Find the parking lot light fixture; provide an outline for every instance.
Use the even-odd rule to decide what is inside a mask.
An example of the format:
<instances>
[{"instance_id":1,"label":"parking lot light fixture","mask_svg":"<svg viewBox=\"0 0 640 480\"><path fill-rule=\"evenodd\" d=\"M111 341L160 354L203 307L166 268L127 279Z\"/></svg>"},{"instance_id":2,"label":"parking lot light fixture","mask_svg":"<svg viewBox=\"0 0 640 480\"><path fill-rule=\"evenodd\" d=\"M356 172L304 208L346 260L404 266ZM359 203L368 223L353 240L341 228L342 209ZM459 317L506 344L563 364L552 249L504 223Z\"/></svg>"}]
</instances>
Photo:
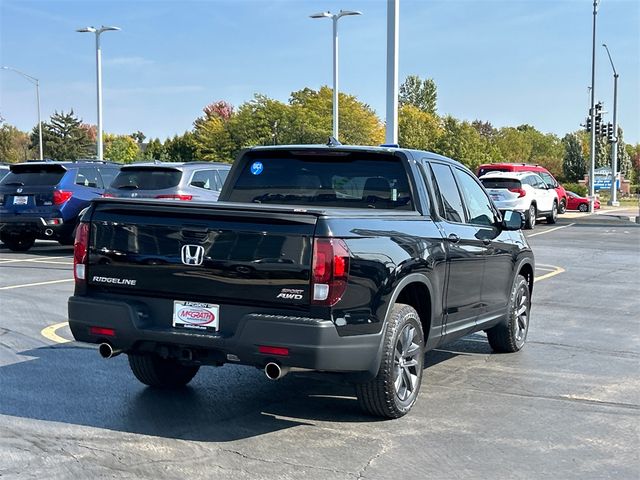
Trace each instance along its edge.
<instances>
[{"instance_id":1,"label":"parking lot light fixture","mask_svg":"<svg viewBox=\"0 0 640 480\"><path fill-rule=\"evenodd\" d=\"M333 14L329 11L325 12L321 12L310 15L310 18L316 19L329 18L332 20L333 24L333 138L338 139L339 130L338 113L338 47L338 20L345 16L351 16L362 15L361 11L341 10L338 14Z\"/></svg>"},{"instance_id":2,"label":"parking lot light fixture","mask_svg":"<svg viewBox=\"0 0 640 480\"><path fill-rule=\"evenodd\" d=\"M100 36L103 32L110 31L119 31L120 27L110 26L101 26L99 29L91 26L75 30L80 33L94 33L96 41L96 55L97 99L97 160L103 160L102 117L102 89L101 66Z\"/></svg>"},{"instance_id":3,"label":"parking lot light fixture","mask_svg":"<svg viewBox=\"0 0 640 480\"><path fill-rule=\"evenodd\" d=\"M607 205L614 206L618 206L620 205L617 199L617 187L616 183L617 177L617 167L618 169L617 160L618 139L617 124L617 86L619 75L616 70L609 50L606 44L601 45L605 48L610 61L614 76L614 90L613 123L613 140L611 144L611 157L612 179L610 194L610 199Z\"/></svg>"},{"instance_id":4,"label":"parking lot light fixture","mask_svg":"<svg viewBox=\"0 0 640 480\"><path fill-rule=\"evenodd\" d=\"M38 119L39 139L39 159L43 161L43 144L42 133L41 112L40 105L39 84L39 80L36 78L23 72L11 67L5 66L0 67L4 70L12 71L24 77L30 82L36 86L37 108Z\"/></svg>"}]
</instances>

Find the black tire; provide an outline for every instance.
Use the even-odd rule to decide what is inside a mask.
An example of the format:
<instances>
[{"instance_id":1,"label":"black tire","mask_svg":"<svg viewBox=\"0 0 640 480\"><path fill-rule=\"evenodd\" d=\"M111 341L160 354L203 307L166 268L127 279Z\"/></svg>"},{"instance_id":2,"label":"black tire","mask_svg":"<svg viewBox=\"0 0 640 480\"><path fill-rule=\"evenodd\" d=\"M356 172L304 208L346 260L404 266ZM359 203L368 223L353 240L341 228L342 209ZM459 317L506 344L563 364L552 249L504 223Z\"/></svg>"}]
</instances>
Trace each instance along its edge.
<instances>
[{"instance_id":1,"label":"black tire","mask_svg":"<svg viewBox=\"0 0 640 480\"><path fill-rule=\"evenodd\" d=\"M567 208L567 204L566 199L563 198L560 202L559 208L558 209L558 213L560 214L562 214L566 213Z\"/></svg>"},{"instance_id":2,"label":"black tire","mask_svg":"<svg viewBox=\"0 0 640 480\"><path fill-rule=\"evenodd\" d=\"M387 323L387 328L385 334L381 362L377 376L369 382L356 384L356 392L361 408L371 415L389 418L398 418L408 413L414 405L419 393L423 373L424 361L424 336L419 316L413 307L403 304L397 304L392 307Z\"/></svg>"},{"instance_id":3,"label":"black tire","mask_svg":"<svg viewBox=\"0 0 640 480\"><path fill-rule=\"evenodd\" d=\"M534 228L536 223L537 211L536 206L535 204L531 204L526 214L525 228L528 229L532 229Z\"/></svg>"},{"instance_id":4,"label":"black tire","mask_svg":"<svg viewBox=\"0 0 640 480\"><path fill-rule=\"evenodd\" d=\"M549 224L555 224L557 221L558 211L558 207L556 202L554 200L551 213L547 216L546 217L546 223Z\"/></svg>"},{"instance_id":5,"label":"black tire","mask_svg":"<svg viewBox=\"0 0 640 480\"><path fill-rule=\"evenodd\" d=\"M129 364L132 371L138 380L144 384L154 387L167 388L176 388L183 387L189 383L197 373L200 367L180 364L175 359L164 359L154 354L128 354Z\"/></svg>"},{"instance_id":6,"label":"black tire","mask_svg":"<svg viewBox=\"0 0 640 480\"><path fill-rule=\"evenodd\" d=\"M524 276L518 275L512 288L506 320L486 331L489 343L491 347L495 352L502 353L512 353L521 350L525 344L530 322L531 294L527 280Z\"/></svg>"},{"instance_id":7,"label":"black tire","mask_svg":"<svg viewBox=\"0 0 640 480\"><path fill-rule=\"evenodd\" d=\"M589 207L588 204L584 203L581 203L578 208L579 211L585 213L583 212L588 212Z\"/></svg>"},{"instance_id":8,"label":"black tire","mask_svg":"<svg viewBox=\"0 0 640 480\"><path fill-rule=\"evenodd\" d=\"M13 251L18 252L24 252L29 250L35 243L35 236L30 234L19 234L3 233L0 238L6 247Z\"/></svg>"}]
</instances>

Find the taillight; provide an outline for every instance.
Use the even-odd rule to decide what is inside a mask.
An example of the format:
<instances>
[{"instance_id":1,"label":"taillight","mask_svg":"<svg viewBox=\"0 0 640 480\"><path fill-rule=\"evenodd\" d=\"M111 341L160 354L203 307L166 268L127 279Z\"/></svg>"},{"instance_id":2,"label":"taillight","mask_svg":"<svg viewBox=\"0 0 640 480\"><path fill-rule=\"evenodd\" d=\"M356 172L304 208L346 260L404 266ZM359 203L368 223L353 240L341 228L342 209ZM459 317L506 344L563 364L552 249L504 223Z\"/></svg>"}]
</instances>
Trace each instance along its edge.
<instances>
[{"instance_id":1,"label":"taillight","mask_svg":"<svg viewBox=\"0 0 640 480\"><path fill-rule=\"evenodd\" d=\"M346 289L348 277L349 265L349 251L345 242L341 239L321 238L317 238L314 243L311 279L312 297L312 303L317 304L330 306L334 305L340 300Z\"/></svg>"},{"instance_id":2,"label":"taillight","mask_svg":"<svg viewBox=\"0 0 640 480\"><path fill-rule=\"evenodd\" d=\"M59 205L64 203L70 199L73 193L74 192L62 190L54 190L53 193L53 201L54 205Z\"/></svg>"},{"instance_id":3,"label":"taillight","mask_svg":"<svg viewBox=\"0 0 640 480\"><path fill-rule=\"evenodd\" d=\"M192 195L180 194L160 194L162 195L158 195L154 198L159 199L164 199L181 200L185 200L187 201L192 200L193 196Z\"/></svg>"},{"instance_id":4,"label":"taillight","mask_svg":"<svg viewBox=\"0 0 640 480\"><path fill-rule=\"evenodd\" d=\"M518 193L518 198L524 197L526 195L526 191L522 188L510 188L509 191L514 193Z\"/></svg>"},{"instance_id":5,"label":"taillight","mask_svg":"<svg viewBox=\"0 0 640 480\"><path fill-rule=\"evenodd\" d=\"M85 273L85 268L87 261L87 257L89 234L89 223L83 223L78 224L75 237L74 246L74 278L77 283L82 283L86 280Z\"/></svg>"},{"instance_id":6,"label":"taillight","mask_svg":"<svg viewBox=\"0 0 640 480\"><path fill-rule=\"evenodd\" d=\"M101 197L106 198L114 198L116 197L112 194L108 193L103 193L101 196Z\"/></svg>"}]
</instances>

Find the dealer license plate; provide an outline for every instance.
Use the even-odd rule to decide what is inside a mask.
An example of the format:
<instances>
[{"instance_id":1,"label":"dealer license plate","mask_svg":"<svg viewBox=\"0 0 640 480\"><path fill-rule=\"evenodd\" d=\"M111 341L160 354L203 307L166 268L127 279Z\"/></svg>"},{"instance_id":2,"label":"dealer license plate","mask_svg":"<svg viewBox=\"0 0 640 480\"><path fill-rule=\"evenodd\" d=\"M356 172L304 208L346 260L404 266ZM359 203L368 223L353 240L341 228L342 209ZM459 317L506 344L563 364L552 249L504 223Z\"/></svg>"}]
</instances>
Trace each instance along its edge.
<instances>
[{"instance_id":1,"label":"dealer license plate","mask_svg":"<svg viewBox=\"0 0 640 480\"><path fill-rule=\"evenodd\" d=\"M28 196L14 196L13 203L15 205L27 205L28 203Z\"/></svg>"},{"instance_id":2,"label":"dealer license plate","mask_svg":"<svg viewBox=\"0 0 640 480\"><path fill-rule=\"evenodd\" d=\"M183 301L174 301L173 314L173 327L178 328L185 328L206 331L217 331L219 328L219 305L206 303Z\"/></svg>"},{"instance_id":3,"label":"dealer license plate","mask_svg":"<svg viewBox=\"0 0 640 480\"><path fill-rule=\"evenodd\" d=\"M497 201L501 200L501 195L497 194L491 194L491 198L495 201Z\"/></svg>"}]
</instances>

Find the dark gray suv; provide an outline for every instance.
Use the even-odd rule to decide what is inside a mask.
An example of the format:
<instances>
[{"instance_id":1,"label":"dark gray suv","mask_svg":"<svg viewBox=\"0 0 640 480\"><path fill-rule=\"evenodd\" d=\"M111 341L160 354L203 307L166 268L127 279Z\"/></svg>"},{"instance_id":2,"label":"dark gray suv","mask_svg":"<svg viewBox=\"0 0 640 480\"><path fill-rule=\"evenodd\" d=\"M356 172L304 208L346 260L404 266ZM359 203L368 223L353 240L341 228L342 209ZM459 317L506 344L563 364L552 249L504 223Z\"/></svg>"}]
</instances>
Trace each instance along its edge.
<instances>
[{"instance_id":1,"label":"dark gray suv","mask_svg":"<svg viewBox=\"0 0 640 480\"><path fill-rule=\"evenodd\" d=\"M206 162L187 162L183 163L165 162L155 162L151 163L139 163L122 167L121 171L102 196L107 197L132 198L148 198L164 200L180 200L217 201L221 189L230 168L230 164Z\"/></svg>"}]
</instances>

